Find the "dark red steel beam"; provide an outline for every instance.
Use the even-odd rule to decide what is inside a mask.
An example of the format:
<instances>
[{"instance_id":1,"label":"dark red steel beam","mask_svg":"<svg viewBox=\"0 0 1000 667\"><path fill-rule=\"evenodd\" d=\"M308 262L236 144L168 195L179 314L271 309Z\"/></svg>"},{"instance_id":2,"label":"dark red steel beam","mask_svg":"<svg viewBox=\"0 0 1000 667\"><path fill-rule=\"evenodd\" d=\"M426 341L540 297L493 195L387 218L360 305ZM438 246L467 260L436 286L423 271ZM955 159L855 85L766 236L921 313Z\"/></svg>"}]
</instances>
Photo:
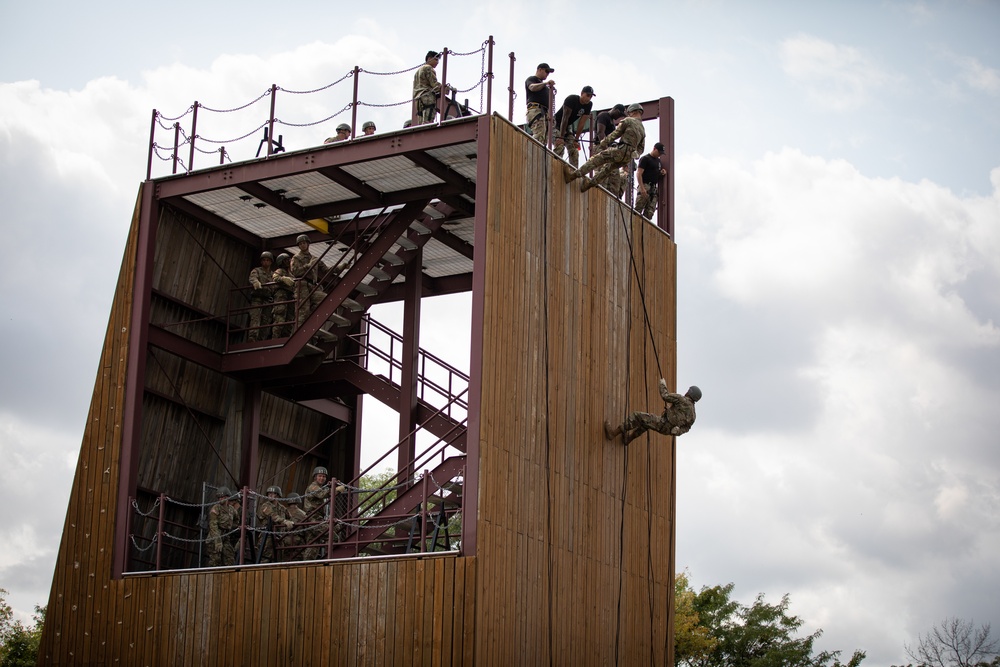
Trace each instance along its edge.
<instances>
[{"instance_id":1,"label":"dark red steel beam","mask_svg":"<svg viewBox=\"0 0 1000 667\"><path fill-rule=\"evenodd\" d=\"M377 265L399 237L422 212L428 201L424 200L410 203L392 215L390 222L371 246L366 250L326 297L281 348L229 353L223 360L223 372L237 372L268 366L288 364L351 293L368 273Z\"/></svg>"},{"instance_id":2,"label":"dark red steel beam","mask_svg":"<svg viewBox=\"0 0 1000 667\"><path fill-rule=\"evenodd\" d=\"M261 247L262 239L229 221L184 199L179 197L160 201L161 203L174 208L193 218L197 221L219 232L251 247L256 248Z\"/></svg>"},{"instance_id":3,"label":"dark red steel beam","mask_svg":"<svg viewBox=\"0 0 1000 667\"><path fill-rule=\"evenodd\" d=\"M446 196L459 194L460 187L448 184L439 184L398 191L384 193L379 203L360 198L311 206L304 211L308 219L312 219L355 212L376 207L401 205L420 200L439 199Z\"/></svg>"},{"instance_id":4,"label":"dark red steel beam","mask_svg":"<svg viewBox=\"0 0 1000 667\"><path fill-rule=\"evenodd\" d=\"M404 156L416 165L420 167L449 184L459 186L463 188L460 194L464 194L475 199L475 183L457 173L444 164L433 157L423 152L417 151L406 152Z\"/></svg>"},{"instance_id":5,"label":"dark red steel beam","mask_svg":"<svg viewBox=\"0 0 1000 667\"><path fill-rule=\"evenodd\" d=\"M286 199L276 192L265 186L259 183L251 182L241 184L237 187L248 194L260 200L264 203L300 221L304 221L308 219L304 215L302 207Z\"/></svg>"},{"instance_id":6,"label":"dark red steel beam","mask_svg":"<svg viewBox=\"0 0 1000 667\"><path fill-rule=\"evenodd\" d=\"M427 297L469 292L472 290L472 273L433 278L423 273L422 278L422 297ZM372 304L392 303L400 301L404 298L401 284L393 284L381 294L371 299Z\"/></svg>"},{"instance_id":7,"label":"dark red steel beam","mask_svg":"<svg viewBox=\"0 0 1000 667\"><path fill-rule=\"evenodd\" d=\"M222 363L223 355L158 326L150 325L148 332L148 344L163 350L171 354L217 372L222 372Z\"/></svg>"},{"instance_id":8,"label":"dark red steel beam","mask_svg":"<svg viewBox=\"0 0 1000 667\"><path fill-rule=\"evenodd\" d=\"M153 185L147 181L140 188L137 212L136 264L131 282L125 278L130 267L121 267L126 284L131 283L132 307L129 315L128 354L125 379L121 451L119 459L119 477L115 529L115 543L112 564L112 576L119 579L125 571L129 550L129 538L127 531L131 509L128 500L134 493L138 479L139 447L142 430L142 402L147 354L147 342L156 237L159 208L155 200Z\"/></svg>"},{"instance_id":9,"label":"dark red steel beam","mask_svg":"<svg viewBox=\"0 0 1000 667\"><path fill-rule=\"evenodd\" d=\"M434 232L432 236L435 240L440 242L470 260L474 259L474 246L471 244L449 232L443 228L439 228Z\"/></svg>"},{"instance_id":10,"label":"dark red steel beam","mask_svg":"<svg viewBox=\"0 0 1000 667\"><path fill-rule=\"evenodd\" d=\"M369 185L343 169L339 167L327 167L318 170L322 175L352 191L362 199L368 201L377 206L381 204L383 193Z\"/></svg>"},{"instance_id":11,"label":"dark red steel beam","mask_svg":"<svg viewBox=\"0 0 1000 667\"><path fill-rule=\"evenodd\" d=\"M364 162L412 151L420 151L467 142L475 142L480 129L475 116L451 121L440 126L423 126L418 129L398 132L371 140L335 143L236 164L202 170L181 176L170 176L154 181L157 198L168 198L242 184L313 171L326 167Z\"/></svg>"}]
</instances>

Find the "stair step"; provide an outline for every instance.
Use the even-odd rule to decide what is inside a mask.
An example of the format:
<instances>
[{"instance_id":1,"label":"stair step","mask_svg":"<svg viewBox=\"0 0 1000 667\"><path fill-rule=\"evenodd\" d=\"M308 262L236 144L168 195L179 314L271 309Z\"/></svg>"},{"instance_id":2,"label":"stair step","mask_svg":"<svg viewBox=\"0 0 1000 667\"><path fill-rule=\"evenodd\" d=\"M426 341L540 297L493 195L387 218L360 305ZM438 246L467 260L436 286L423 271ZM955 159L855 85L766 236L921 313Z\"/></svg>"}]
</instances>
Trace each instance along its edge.
<instances>
[{"instance_id":1,"label":"stair step","mask_svg":"<svg viewBox=\"0 0 1000 667\"><path fill-rule=\"evenodd\" d=\"M405 235L400 237L397 241L398 245L405 250L411 251L417 249L417 245L407 237Z\"/></svg>"},{"instance_id":2,"label":"stair step","mask_svg":"<svg viewBox=\"0 0 1000 667\"><path fill-rule=\"evenodd\" d=\"M345 298L342 303L342 306L353 312L360 312L364 310L360 303L350 298Z\"/></svg>"},{"instance_id":3,"label":"stair step","mask_svg":"<svg viewBox=\"0 0 1000 667\"><path fill-rule=\"evenodd\" d=\"M382 260L391 265L396 266L401 266L405 263L402 258L395 254L388 251L382 258Z\"/></svg>"},{"instance_id":4,"label":"stair step","mask_svg":"<svg viewBox=\"0 0 1000 667\"><path fill-rule=\"evenodd\" d=\"M343 327L344 328L349 327L353 324L350 320L336 313L331 315L330 320L339 327Z\"/></svg>"},{"instance_id":5,"label":"stair step","mask_svg":"<svg viewBox=\"0 0 1000 667\"><path fill-rule=\"evenodd\" d=\"M387 281L391 279L391 276L386 272L378 268L373 268L369 273L373 278L379 281Z\"/></svg>"},{"instance_id":6,"label":"stair step","mask_svg":"<svg viewBox=\"0 0 1000 667\"><path fill-rule=\"evenodd\" d=\"M378 291L373 287L367 283L362 283L358 284L356 288L358 292L366 296L374 296L378 294Z\"/></svg>"},{"instance_id":7,"label":"stair step","mask_svg":"<svg viewBox=\"0 0 1000 667\"><path fill-rule=\"evenodd\" d=\"M321 329L316 332L317 337L327 342L337 342L338 338L337 334L331 332L324 329Z\"/></svg>"},{"instance_id":8,"label":"stair step","mask_svg":"<svg viewBox=\"0 0 1000 667\"><path fill-rule=\"evenodd\" d=\"M311 343L307 343L295 356L320 355L325 354L325 351L315 345Z\"/></svg>"},{"instance_id":9,"label":"stair step","mask_svg":"<svg viewBox=\"0 0 1000 667\"><path fill-rule=\"evenodd\" d=\"M415 232L420 235L427 235L431 233L431 230L422 224L415 221L409 224L409 228Z\"/></svg>"}]
</instances>

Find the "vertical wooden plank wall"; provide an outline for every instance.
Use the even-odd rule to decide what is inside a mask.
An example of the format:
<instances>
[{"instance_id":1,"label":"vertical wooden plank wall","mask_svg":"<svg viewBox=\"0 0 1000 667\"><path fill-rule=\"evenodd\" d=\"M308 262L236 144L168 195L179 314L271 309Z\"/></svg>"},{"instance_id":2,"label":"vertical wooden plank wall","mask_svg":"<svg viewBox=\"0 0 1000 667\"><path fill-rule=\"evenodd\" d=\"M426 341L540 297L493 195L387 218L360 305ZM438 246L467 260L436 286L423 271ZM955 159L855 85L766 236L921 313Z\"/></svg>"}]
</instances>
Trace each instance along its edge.
<instances>
[{"instance_id":1,"label":"vertical wooden plank wall","mask_svg":"<svg viewBox=\"0 0 1000 667\"><path fill-rule=\"evenodd\" d=\"M127 365L139 221L137 206L124 255L58 553L40 650L41 665L260 665L405 665L414 664L443 665L471 664L474 632L476 570L475 559L451 555L414 559L285 566L264 566L238 571L186 572L111 579L114 529L122 438L120 407L124 402Z\"/></svg>"},{"instance_id":2,"label":"vertical wooden plank wall","mask_svg":"<svg viewBox=\"0 0 1000 667\"><path fill-rule=\"evenodd\" d=\"M663 411L655 384L662 375L673 388L675 377L675 246L664 233L597 188L581 195L577 184L565 185L560 162L508 123L494 117L490 142L490 191L487 239L476 239L477 252L487 251L481 419L476 665L550 665L570 665L671 665L672 655L668 619L672 602L672 439L660 435L639 439L627 447L604 440L602 420L621 421L627 410ZM643 302L649 314L652 334L645 324Z\"/></svg>"}]
</instances>

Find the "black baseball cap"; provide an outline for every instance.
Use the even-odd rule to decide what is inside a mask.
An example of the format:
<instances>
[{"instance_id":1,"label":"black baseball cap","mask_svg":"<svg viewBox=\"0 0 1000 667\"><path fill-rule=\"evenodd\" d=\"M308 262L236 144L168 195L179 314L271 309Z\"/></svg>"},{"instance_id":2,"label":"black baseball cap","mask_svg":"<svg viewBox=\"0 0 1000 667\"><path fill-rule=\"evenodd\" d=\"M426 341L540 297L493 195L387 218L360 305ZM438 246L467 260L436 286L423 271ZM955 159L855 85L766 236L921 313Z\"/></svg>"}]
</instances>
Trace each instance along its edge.
<instances>
[{"instance_id":1,"label":"black baseball cap","mask_svg":"<svg viewBox=\"0 0 1000 667\"><path fill-rule=\"evenodd\" d=\"M581 94L585 93L589 94L593 96L597 96L596 95L592 86L587 85L582 88Z\"/></svg>"},{"instance_id":2,"label":"black baseball cap","mask_svg":"<svg viewBox=\"0 0 1000 667\"><path fill-rule=\"evenodd\" d=\"M660 152L661 154L665 153L665 149L663 144L659 142L658 142L654 144L653 148Z\"/></svg>"},{"instance_id":3,"label":"black baseball cap","mask_svg":"<svg viewBox=\"0 0 1000 667\"><path fill-rule=\"evenodd\" d=\"M536 69L544 69L548 72L551 73L555 71L555 69L550 67L548 64L543 62L538 65Z\"/></svg>"},{"instance_id":4,"label":"black baseball cap","mask_svg":"<svg viewBox=\"0 0 1000 667\"><path fill-rule=\"evenodd\" d=\"M441 53L434 50L429 50L425 56L425 61L433 57L434 58L440 58L441 54Z\"/></svg>"}]
</instances>

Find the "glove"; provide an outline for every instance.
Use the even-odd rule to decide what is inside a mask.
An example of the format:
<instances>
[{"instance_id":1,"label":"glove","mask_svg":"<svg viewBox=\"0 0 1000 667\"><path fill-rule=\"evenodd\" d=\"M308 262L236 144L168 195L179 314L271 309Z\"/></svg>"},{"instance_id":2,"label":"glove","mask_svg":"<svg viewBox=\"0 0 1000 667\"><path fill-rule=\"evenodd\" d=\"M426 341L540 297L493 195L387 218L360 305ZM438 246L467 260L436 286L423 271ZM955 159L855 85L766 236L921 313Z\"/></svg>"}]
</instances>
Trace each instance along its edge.
<instances>
[{"instance_id":1,"label":"glove","mask_svg":"<svg viewBox=\"0 0 1000 667\"><path fill-rule=\"evenodd\" d=\"M341 484L336 487L336 491L340 493L344 493L347 491L347 487L345 485Z\"/></svg>"},{"instance_id":2,"label":"glove","mask_svg":"<svg viewBox=\"0 0 1000 667\"><path fill-rule=\"evenodd\" d=\"M261 284L259 281L255 280L252 283L254 290L260 290L261 288Z\"/></svg>"},{"instance_id":3,"label":"glove","mask_svg":"<svg viewBox=\"0 0 1000 667\"><path fill-rule=\"evenodd\" d=\"M285 528L291 528L294 526L294 522L290 520L285 520L284 523Z\"/></svg>"}]
</instances>

